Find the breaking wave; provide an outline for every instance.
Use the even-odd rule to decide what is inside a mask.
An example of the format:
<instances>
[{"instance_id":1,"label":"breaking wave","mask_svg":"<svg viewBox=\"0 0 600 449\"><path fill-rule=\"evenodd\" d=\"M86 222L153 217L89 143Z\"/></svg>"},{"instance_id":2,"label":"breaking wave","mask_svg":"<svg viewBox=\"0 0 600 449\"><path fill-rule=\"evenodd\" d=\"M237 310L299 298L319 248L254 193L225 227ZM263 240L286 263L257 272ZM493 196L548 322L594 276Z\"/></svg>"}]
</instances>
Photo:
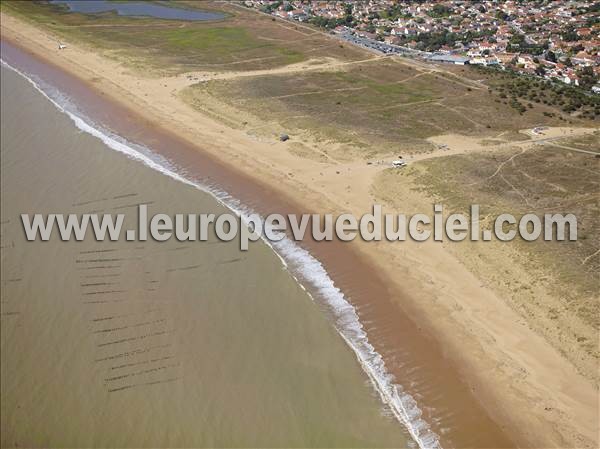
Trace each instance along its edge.
<instances>
[{"instance_id":1,"label":"breaking wave","mask_svg":"<svg viewBox=\"0 0 600 449\"><path fill-rule=\"evenodd\" d=\"M313 255L285 236L281 241L275 242L265 241L273 250L293 277L311 297L325 304L333 315L335 328L353 351L367 376L383 402L399 422L403 424L420 449L436 449L441 448L438 436L431 429L429 425L422 417L422 413L416 401L396 380L387 370L384 360L371 344L355 309L329 276L322 264ZM28 81L58 109L69 117L78 129L99 139L110 148L138 161L155 170L174 179L211 195L221 204L245 220L251 215L256 213L219 187L195 180L170 161L145 147L131 142L95 124L81 113L73 103L60 92L34 75L26 74L4 61L0 60L4 66L16 72Z\"/></svg>"}]
</instances>

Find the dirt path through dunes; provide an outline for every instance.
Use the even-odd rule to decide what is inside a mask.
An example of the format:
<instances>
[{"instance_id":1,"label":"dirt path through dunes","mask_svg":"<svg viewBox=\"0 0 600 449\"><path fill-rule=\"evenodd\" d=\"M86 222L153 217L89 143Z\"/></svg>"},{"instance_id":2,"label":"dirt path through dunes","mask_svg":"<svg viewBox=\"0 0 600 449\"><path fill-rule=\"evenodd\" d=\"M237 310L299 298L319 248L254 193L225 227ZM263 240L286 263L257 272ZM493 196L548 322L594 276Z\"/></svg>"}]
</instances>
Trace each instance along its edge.
<instances>
[{"instance_id":1,"label":"dirt path through dunes","mask_svg":"<svg viewBox=\"0 0 600 449\"><path fill-rule=\"evenodd\" d=\"M548 143L552 142L552 147L556 147L571 151L589 154L600 156L600 152L594 151L590 151L571 147L560 144L557 143L552 140L556 140L554 139L548 139L540 142L538 143Z\"/></svg>"},{"instance_id":2,"label":"dirt path through dunes","mask_svg":"<svg viewBox=\"0 0 600 449\"><path fill-rule=\"evenodd\" d=\"M353 61L341 61L330 57L310 59L306 61L276 68L244 71L230 71L226 72L210 71L188 72L172 77L161 78L164 82L171 83L180 88L186 87L200 82L204 82L214 80L232 80L242 78L274 75L278 75L335 70L349 66L377 61L380 57L375 56L370 58ZM228 63L223 65L228 67L232 63ZM239 61L238 63L247 62L245 61Z\"/></svg>"},{"instance_id":3,"label":"dirt path through dunes","mask_svg":"<svg viewBox=\"0 0 600 449\"><path fill-rule=\"evenodd\" d=\"M598 129L590 128L551 127L545 130L543 134L534 135L528 130L521 130L520 132L525 135L531 136L530 140L514 141L503 141L499 143L490 145L483 145L481 137L466 136L457 134L446 134L433 137L426 139L435 145L436 149L430 152L417 154L408 156L406 159L410 161L419 161L452 155L465 154L473 152L492 152L501 149L509 148L514 146L527 147L549 143L556 145L554 142L559 141L567 137L576 137L588 135L594 133Z\"/></svg>"}]
</instances>

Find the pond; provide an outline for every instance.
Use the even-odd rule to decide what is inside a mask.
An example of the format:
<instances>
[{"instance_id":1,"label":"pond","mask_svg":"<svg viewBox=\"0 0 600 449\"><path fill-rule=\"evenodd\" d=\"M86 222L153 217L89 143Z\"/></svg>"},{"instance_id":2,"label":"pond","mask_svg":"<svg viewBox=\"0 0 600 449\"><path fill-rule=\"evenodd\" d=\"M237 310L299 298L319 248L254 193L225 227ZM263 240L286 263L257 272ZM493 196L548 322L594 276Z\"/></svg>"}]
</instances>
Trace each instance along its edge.
<instances>
[{"instance_id":1,"label":"pond","mask_svg":"<svg viewBox=\"0 0 600 449\"><path fill-rule=\"evenodd\" d=\"M66 4L69 8L71 12L75 12L87 14L99 13L113 11L123 16L150 17L173 20L198 21L217 20L226 17L222 14L194 9L186 9L160 4L144 2L116 2L105 0L88 0L84 1L76 0L54 0L50 3L57 3Z\"/></svg>"}]
</instances>

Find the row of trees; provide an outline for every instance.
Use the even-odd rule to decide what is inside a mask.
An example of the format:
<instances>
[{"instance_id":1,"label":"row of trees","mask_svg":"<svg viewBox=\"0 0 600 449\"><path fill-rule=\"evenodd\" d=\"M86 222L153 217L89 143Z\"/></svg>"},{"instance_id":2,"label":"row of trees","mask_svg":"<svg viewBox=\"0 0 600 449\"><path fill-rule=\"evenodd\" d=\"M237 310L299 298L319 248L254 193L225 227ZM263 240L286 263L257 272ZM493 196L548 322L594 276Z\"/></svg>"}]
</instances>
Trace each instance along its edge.
<instances>
[{"instance_id":1,"label":"row of trees","mask_svg":"<svg viewBox=\"0 0 600 449\"><path fill-rule=\"evenodd\" d=\"M353 15L347 15L343 18L338 19L332 18L328 18L320 16L315 16L311 18L309 22L314 25L322 28L329 29L333 29L338 26L343 25L353 27L356 25L352 16Z\"/></svg>"},{"instance_id":2,"label":"row of trees","mask_svg":"<svg viewBox=\"0 0 600 449\"><path fill-rule=\"evenodd\" d=\"M406 41L413 40L417 41L419 49L427 51L437 51L443 46L447 45L453 48L457 42L470 42L476 39L493 36L495 33L495 29L489 29L481 32L475 32L469 31L465 33L454 33L446 31L439 32L423 33L419 35L405 38Z\"/></svg>"}]
</instances>

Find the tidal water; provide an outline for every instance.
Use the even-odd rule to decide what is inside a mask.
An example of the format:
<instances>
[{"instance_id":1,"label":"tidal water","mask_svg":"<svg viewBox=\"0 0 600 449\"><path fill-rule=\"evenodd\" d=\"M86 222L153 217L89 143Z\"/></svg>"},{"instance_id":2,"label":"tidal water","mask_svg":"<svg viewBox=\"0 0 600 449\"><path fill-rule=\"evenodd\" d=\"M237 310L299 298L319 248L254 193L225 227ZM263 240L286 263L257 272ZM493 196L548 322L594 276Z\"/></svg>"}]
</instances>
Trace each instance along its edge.
<instances>
[{"instance_id":1,"label":"tidal water","mask_svg":"<svg viewBox=\"0 0 600 449\"><path fill-rule=\"evenodd\" d=\"M1 125L1 430L1 447L31 446L60 447L407 447L413 444L402 426L384 406L352 350L336 330L324 309L298 284L270 247L260 241L242 253L235 241L225 243L212 238L207 242L98 242L89 236L82 242L60 242L56 234L48 242L26 242L20 219L20 213L126 213L126 225L134 226L137 204L148 203L150 213L221 213L227 210L212 196L110 148L102 140L79 127L22 76L2 66Z\"/></svg>"}]
</instances>

